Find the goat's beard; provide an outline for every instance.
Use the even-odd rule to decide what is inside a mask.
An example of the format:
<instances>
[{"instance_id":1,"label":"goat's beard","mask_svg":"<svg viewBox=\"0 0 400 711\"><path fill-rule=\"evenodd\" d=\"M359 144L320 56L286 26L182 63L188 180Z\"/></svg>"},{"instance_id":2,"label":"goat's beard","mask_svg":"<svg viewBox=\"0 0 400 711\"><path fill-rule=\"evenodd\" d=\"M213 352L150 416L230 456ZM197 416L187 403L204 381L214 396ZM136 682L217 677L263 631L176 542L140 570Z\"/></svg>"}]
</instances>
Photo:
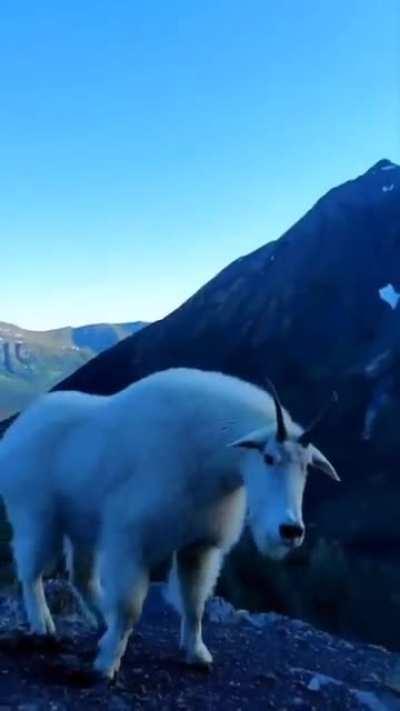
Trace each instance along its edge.
<instances>
[{"instance_id":1,"label":"goat's beard","mask_svg":"<svg viewBox=\"0 0 400 711\"><path fill-rule=\"evenodd\" d=\"M277 560L275 561L283 560L287 556L291 549L281 542L279 538L265 536L265 534L260 534L253 530L253 535L257 548L262 555L272 560Z\"/></svg>"},{"instance_id":2,"label":"goat's beard","mask_svg":"<svg viewBox=\"0 0 400 711\"><path fill-rule=\"evenodd\" d=\"M289 553L291 549L287 546L283 544L275 544L277 545L266 546L264 549L263 554L268 558L273 560L278 561L285 559Z\"/></svg>"}]
</instances>

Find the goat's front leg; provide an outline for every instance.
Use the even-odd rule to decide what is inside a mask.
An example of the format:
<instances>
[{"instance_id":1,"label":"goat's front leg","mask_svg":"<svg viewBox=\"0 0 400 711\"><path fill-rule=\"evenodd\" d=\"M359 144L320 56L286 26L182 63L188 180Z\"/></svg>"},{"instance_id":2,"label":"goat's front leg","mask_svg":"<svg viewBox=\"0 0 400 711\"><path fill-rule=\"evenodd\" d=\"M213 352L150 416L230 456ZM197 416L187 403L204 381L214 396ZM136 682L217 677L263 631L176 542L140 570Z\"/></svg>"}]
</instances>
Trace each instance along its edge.
<instances>
[{"instance_id":1,"label":"goat's front leg","mask_svg":"<svg viewBox=\"0 0 400 711\"><path fill-rule=\"evenodd\" d=\"M40 575L35 578L23 579L22 584L23 594L25 607L29 623L31 633L42 636L55 635L56 631L55 625L45 599L42 579Z\"/></svg>"},{"instance_id":2,"label":"goat's front leg","mask_svg":"<svg viewBox=\"0 0 400 711\"><path fill-rule=\"evenodd\" d=\"M181 647L185 653L186 661L191 664L209 667L212 662L212 657L202 638L202 619L207 598L211 595L219 573L222 557L222 553L218 548L202 545L200 546L191 546L178 552L177 557L177 570L182 604Z\"/></svg>"},{"instance_id":3,"label":"goat's front leg","mask_svg":"<svg viewBox=\"0 0 400 711\"><path fill-rule=\"evenodd\" d=\"M52 529L50 523L46 526L44 521L42 526L29 525L15 527L14 540L13 544L18 573L22 588L25 607L31 633L43 636L55 634L55 625L46 601L43 587L42 576L44 570L53 560L57 551L56 533Z\"/></svg>"}]
</instances>

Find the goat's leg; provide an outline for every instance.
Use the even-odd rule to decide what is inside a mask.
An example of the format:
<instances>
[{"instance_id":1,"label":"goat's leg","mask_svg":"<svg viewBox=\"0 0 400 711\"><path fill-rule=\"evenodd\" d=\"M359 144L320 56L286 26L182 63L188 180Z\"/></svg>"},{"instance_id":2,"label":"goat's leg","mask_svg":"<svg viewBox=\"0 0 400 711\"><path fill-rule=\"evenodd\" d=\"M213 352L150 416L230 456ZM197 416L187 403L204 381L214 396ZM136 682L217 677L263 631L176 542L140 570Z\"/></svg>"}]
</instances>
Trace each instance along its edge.
<instances>
[{"instance_id":1,"label":"goat's leg","mask_svg":"<svg viewBox=\"0 0 400 711\"><path fill-rule=\"evenodd\" d=\"M13 545L19 578L21 582L25 607L31 632L40 635L54 635L56 630L54 623L45 598L42 579L43 572L54 560L58 550L56 530L50 524L46 527L42 524L39 526L30 524L15 528Z\"/></svg>"},{"instance_id":2,"label":"goat's leg","mask_svg":"<svg viewBox=\"0 0 400 711\"><path fill-rule=\"evenodd\" d=\"M177 572L180 590L182 609L181 638L181 647L184 651L187 663L203 666L209 666L212 662L212 657L202 638L202 619L206 601L212 592L219 573L222 557L222 553L218 548L202 545L200 546L191 546L182 550L177 553Z\"/></svg>"},{"instance_id":3,"label":"goat's leg","mask_svg":"<svg viewBox=\"0 0 400 711\"><path fill-rule=\"evenodd\" d=\"M97 628L104 627L104 619L101 612L100 597L100 586L96 568L96 556L93 548L67 539L65 546L67 557L67 565L70 575L71 582L79 596L83 611L90 625Z\"/></svg>"},{"instance_id":4,"label":"goat's leg","mask_svg":"<svg viewBox=\"0 0 400 711\"><path fill-rule=\"evenodd\" d=\"M119 669L133 627L140 617L144 601L148 590L149 582L148 571L129 556L125 556L113 546L109 554L105 558L101 567L102 590L103 594L102 600L107 626L107 630L101 639L99 645L99 650L94 665L95 669L101 676L112 679Z\"/></svg>"}]
</instances>

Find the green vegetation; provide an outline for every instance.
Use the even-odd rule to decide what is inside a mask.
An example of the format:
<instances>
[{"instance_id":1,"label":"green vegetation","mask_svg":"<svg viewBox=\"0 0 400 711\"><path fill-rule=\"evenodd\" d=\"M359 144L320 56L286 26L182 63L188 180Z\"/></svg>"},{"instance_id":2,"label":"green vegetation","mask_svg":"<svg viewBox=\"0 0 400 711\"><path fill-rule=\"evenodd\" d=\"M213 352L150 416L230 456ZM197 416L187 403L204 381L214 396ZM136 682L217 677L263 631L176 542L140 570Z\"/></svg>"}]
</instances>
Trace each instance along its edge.
<instances>
[{"instance_id":1,"label":"green vegetation","mask_svg":"<svg viewBox=\"0 0 400 711\"><path fill-rule=\"evenodd\" d=\"M400 650L400 573L397 549L376 552L365 548L345 547L320 539L284 562L267 561L258 554L249 536L230 556L225 565L220 584L220 591L237 606L255 611L274 611L308 621L318 627L345 637L383 645L396 650Z\"/></svg>"},{"instance_id":2,"label":"green vegetation","mask_svg":"<svg viewBox=\"0 0 400 711\"><path fill-rule=\"evenodd\" d=\"M37 395L50 389L59 382L66 378L103 350L115 344L140 329L144 324L140 322L129 324L100 324L74 328L70 327L41 332L29 331L0 321L0 420L26 407Z\"/></svg>"},{"instance_id":3,"label":"green vegetation","mask_svg":"<svg viewBox=\"0 0 400 711\"><path fill-rule=\"evenodd\" d=\"M369 549L344 548L338 544L329 542L321 538L283 562L270 561L262 557L257 551L248 533L239 545L227 558L217 590L237 607L248 609L254 612L271 611L306 620L316 626L344 637L382 645L394 650L400 650L399 630L400 626L400 573L397 547L383 555L381 550L377 555ZM0 518L0 584L8 585L14 581L14 571L10 547L11 531L1 506ZM167 571L164 565L159 572L163 578Z\"/></svg>"}]
</instances>

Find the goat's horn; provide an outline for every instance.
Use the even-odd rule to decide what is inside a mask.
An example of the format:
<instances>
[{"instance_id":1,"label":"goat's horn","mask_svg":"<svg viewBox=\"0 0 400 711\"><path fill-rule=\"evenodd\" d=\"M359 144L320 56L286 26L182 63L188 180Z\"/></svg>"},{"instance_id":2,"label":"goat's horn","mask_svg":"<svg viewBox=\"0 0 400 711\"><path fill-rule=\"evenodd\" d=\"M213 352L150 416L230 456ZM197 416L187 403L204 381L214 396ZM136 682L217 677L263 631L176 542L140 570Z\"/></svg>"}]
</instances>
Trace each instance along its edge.
<instances>
[{"instance_id":1,"label":"goat's horn","mask_svg":"<svg viewBox=\"0 0 400 711\"><path fill-rule=\"evenodd\" d=\"M284 421L283 410L281 402L276 389L273 383L267 377L265 380L274 402L276 413L277 428L276 437L278 442L284 442L287 438L287 431L286 426Z\"/></svg>"},{"instance_id":2,"label":"goat's horn","mask_svg":"<svg viewBox=\"0 0 400 711\"><path fill-rule=\"evenodd\" d=\"M333 391L330 399L328 402L321 410L305 431L299 437L298 441L303 447L307 447L310 443L316 428L319 424L326 416L330 410L333 405L337 404L338 400L338 396L336 391Z\"/></svg>"}]
</instances>

